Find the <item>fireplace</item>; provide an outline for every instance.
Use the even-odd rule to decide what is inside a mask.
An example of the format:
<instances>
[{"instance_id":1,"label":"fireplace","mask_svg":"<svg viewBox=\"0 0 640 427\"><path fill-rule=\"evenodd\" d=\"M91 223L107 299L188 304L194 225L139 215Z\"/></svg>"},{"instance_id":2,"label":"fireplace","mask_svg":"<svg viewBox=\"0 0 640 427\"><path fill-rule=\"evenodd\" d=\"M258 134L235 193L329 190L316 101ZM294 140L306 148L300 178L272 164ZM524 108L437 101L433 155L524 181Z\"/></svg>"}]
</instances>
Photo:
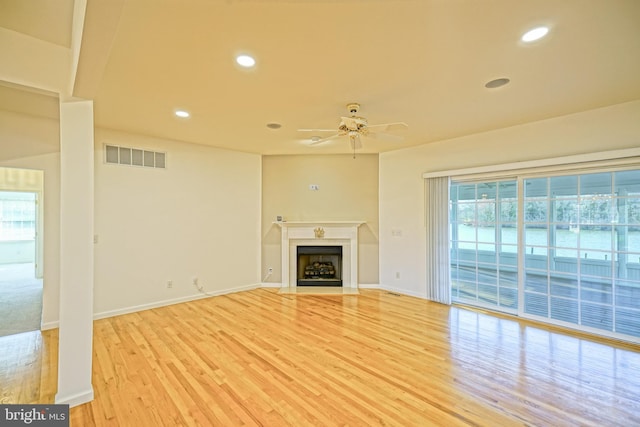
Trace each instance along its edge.
<instances>
[{"instance_id":1,"label":"fireplace","mask_svg":"<svg viewBox=\"0 0 640 427\"><path fill-rule=\"evenodd\" d=\"M303 246L297 246L297 286L329 286L342 287L342 246Z\"/></svg>"},{"instance_id":2,"label":"fireplace","mask_svg":"<svg viewBox=\"0 0 640 427\"><path fill-rule=\"evenodd\" d=\"M337 288L342 287L342 290L358 290L358 227L366 222L362 221L280 221L273 223L281 228L282 288L298 288L298 247L321 247L321 251L328 247L338 247L341 252L341 261L330 260L334 269L336 277L340 279L339 284L332 284ZM317 265L319 277L322 269L327 269L322 274L331 275L329 266ZM310 283L318 288L332 286L329 282L321 283L319 281ZM326 261L328 255L333 256L338 254L324 254L322 261ZM300 289L306 289L302 286L310 286L302 284Z\"/></svg>"}]
</instances>

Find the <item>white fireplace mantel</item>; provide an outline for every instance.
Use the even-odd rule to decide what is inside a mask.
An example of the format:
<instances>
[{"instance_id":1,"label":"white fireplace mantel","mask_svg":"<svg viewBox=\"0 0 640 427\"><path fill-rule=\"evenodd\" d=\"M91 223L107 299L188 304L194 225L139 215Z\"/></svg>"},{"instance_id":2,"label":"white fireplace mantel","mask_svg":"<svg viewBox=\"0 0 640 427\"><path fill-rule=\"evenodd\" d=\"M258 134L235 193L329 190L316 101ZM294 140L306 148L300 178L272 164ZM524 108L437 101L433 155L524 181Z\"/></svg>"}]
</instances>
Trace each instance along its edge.
<instances>
[{"instance_id":1,"label":"white fireplace mantel","mask_svg":"<svg viewBox=\"0 0 640 427\"><path fill-rule=\"evenodd\" d=\"M282 251L282 288L296 287L297 283L296 271L297 265L297 246L342 246L343 250L342 262L343 282L343 288L358 289L358 228L366 221L280 221L274 223L281 227L282 231L281 247ZM321 233L315 234L318 228L322 229Z\"/></svg>"}]
</instances>

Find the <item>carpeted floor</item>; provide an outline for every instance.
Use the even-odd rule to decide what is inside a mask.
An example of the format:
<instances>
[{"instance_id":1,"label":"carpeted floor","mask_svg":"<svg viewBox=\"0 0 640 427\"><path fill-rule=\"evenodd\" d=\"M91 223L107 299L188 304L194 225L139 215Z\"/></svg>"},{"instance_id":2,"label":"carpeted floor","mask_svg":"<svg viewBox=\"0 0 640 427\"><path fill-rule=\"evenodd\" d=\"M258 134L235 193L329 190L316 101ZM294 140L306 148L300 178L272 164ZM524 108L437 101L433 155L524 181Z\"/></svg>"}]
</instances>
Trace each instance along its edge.
<instances>
[{"instance_id":1,"label":"carpeted floor","mask_svg":"<svg viewBox=\"0 0 640 427\"><path fill-rule=\"evenodd\" d=\"M29 331L40 330L41 326L42 306L42 280L34 278L34 263L24 264L0 264L0 336L11 335Z\"/></svg>"}]
</instances>

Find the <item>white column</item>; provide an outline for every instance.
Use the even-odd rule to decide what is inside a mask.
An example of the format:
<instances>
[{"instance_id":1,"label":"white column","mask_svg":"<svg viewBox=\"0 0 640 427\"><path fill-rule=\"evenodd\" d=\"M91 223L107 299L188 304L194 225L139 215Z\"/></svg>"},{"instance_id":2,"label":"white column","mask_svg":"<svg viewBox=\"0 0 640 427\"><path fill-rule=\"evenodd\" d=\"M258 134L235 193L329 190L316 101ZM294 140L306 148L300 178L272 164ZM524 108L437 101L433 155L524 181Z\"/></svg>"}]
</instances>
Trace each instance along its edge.
<instances>
[{"instance_id":1,"label":"white column","mask_svg":"<svg viewBox=\"0 0 640 427\"><path fill-rule=\"evenodd\" d=\"M60 102L60 287L59 332L58 388L54 402L75 406L93 400L93 390L91 381L93 321L93 232L94 210L94 148L93 101Z\"/></svg>"},{"instance_id":2,"label":"white column","mask_svg":"<svg viewBox=\"0 0 640 427\"><path fill-rule=\"evenodd\" d=\"M359 256L358 251L359 247L358 238L358 230L359 224L349 230L350 248L350 265L349 263L350 271L350 280L349 287L355 289L359 289Z\"/></svg>"},{"instance_id":3,"label":"white column","mask_svg":"<svg viewBox=\"0 0 640 427\"><path fill-rule=\"evenodd\" d=\"M281 241L281 276L282 282L281 287L285 288L290 286L290 263L289 244L290 246L289 237L289 231L288 227L282 226L281 229L282 236Z\"/></svg>"}]
</instances>

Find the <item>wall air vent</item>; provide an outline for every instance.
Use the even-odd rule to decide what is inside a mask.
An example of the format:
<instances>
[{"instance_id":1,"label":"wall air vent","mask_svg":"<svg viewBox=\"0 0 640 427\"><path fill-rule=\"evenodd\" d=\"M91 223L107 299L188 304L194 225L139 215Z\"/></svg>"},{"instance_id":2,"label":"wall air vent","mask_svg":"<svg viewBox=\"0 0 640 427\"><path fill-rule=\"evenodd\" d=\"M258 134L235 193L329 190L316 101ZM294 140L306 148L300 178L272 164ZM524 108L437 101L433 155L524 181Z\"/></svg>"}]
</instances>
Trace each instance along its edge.
<instances>
[{"instance_id":1,"label":"wall air vent","mask_svg":"<svg viewBox=\"0 0 640 427\"><path fill-rule=\"evenodd\" d=\"M140 149L104 144L105 149L104 153L105 157L105 163L114 164L165 169L166 167L166 153L162 152L157 152Z\"/></svg>"}]
</instances>

